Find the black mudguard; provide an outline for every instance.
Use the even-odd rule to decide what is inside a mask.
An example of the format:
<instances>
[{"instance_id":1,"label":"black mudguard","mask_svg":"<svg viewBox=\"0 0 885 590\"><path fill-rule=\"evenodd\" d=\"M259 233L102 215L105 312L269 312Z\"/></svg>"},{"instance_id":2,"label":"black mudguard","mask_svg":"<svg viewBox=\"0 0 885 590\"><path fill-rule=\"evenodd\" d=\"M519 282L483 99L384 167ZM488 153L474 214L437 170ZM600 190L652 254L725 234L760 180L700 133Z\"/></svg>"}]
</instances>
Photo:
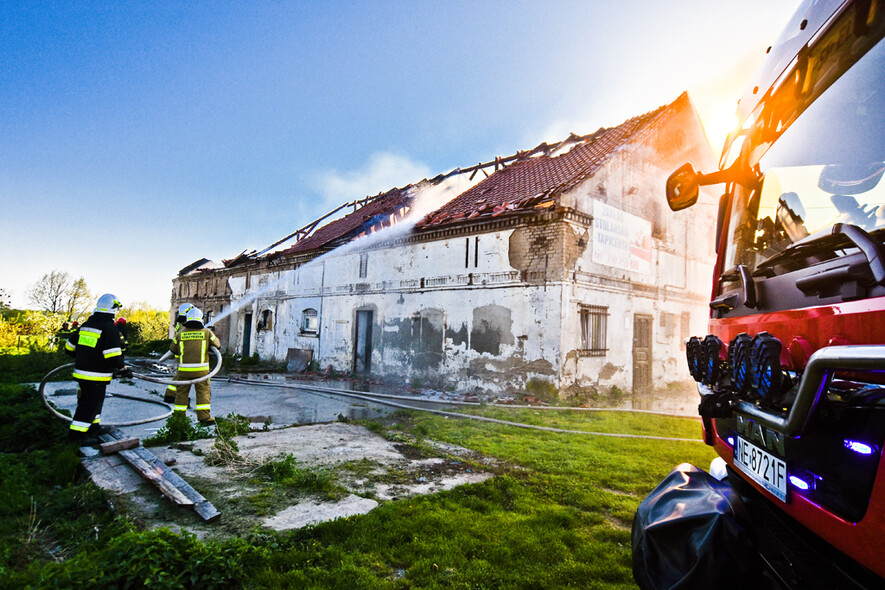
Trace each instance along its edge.
<instances>
[{"instance_id":1,"label":"black mudguard","mask_svg":"<svg viewBox=\"0 0 885 590\"><path fill-rule=\"evenodd\" d=\"M686 463L678 466L641 502L634 519L632 529L633 573L636 581L643 590L702 588L709 589L767 587L762 575L763 567L750 520L740 496L725 482L721 482L699 468Z\"/></svg>"}]
</instances>

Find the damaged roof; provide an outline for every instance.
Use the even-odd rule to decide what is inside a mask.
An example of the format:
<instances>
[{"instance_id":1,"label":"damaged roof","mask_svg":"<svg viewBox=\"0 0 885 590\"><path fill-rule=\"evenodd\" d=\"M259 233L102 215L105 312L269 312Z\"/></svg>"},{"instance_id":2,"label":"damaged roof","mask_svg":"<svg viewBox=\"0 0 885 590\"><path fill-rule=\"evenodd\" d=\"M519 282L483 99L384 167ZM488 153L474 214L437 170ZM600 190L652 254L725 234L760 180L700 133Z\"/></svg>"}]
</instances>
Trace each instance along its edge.
<instances>
[{"instance_id":1,"label":"damaged roof","mask_svg":"<svg viewBox=\"0 0 885 590\"><path fill-rule=\"evenodd\" d=\"M615 153L629 145L637 136L671 113L692 107L687 93L683 93L673 102L648 113L630 119L615 127L601 128L592 134L580 136L573 134L561 142L550 145L544 142L533 149L466 168L459 168L443 175L346 204L259 252L243 252L232 259L223 261L225 267L232 267L252 260L270 259L332 248L365 234L390 225L405 214L411 205L418 188L439 183L450 176L471 173L470 180L481 170L487 177L415 224L417 229L430 229L467 220L492 218L513 212L520 213L559 205L559 196L599 170ZM339 210L350 206L355 208L350 214L321 226L321 221ZM294 237L297 241L287 248L271 251ZM485 169L494 167L490 176Z\"/></svg>"},{"instance_id":2,"label":"damaged roof","mask_svg":"<svg viewBox=\"0 0 885 590\"><path fill-rule=\"evenodd\" d=\"M396 215L405 207L411 206L413 184L405 187L392 189L373 198L370 202L344 217L326 224L285 250L280 251L277 255L283 256L323 248L340 239L355 237L380 225L386 226L391 224L390 217Z\"/></svg>"},{"instance_id":3,"label":"damaged roof","mask_svg":"<svg viewBox=\"0 0 885 590\"><path fill-rule=\"evenodd\" d=\"M594 133L582 136L572 135L562 142L550 146L545 143L530 151L517 154L512 161L483 180L419 222L415 227L424 228L436 227L470 219L494 217L514 211L521 211L558 205L558 196L594 173L619 150L627 145L642 131L648 128L666 113L686 107L690 104L687 93L683 93L672 103L640 116L632 118L616 127L600 129Z\"/></svg>"}]
</instances>

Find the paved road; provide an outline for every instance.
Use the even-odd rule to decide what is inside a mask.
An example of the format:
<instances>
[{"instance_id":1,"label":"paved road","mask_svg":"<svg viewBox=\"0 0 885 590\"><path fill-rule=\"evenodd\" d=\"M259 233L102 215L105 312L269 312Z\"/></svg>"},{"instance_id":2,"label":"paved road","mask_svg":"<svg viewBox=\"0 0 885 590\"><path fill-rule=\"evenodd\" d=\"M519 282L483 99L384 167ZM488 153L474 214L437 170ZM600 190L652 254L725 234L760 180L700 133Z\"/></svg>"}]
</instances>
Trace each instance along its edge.
<instances>
[{"instance_id":1,"label":"paved road","mask_svg":"<svg viewBox=\"0 0 885 590\"><path fill-rule=\"evenodd\" d=\"M224 416L233 413L248 417L260 427L266 421L273 427L301 424L332 422L339 419L339 415L351 419L371 418L389 412L389 408L369 402L343 399L329 394L311 393L290 388L258 386L228 382L224 379L212 379L212 411L214 416ZM102 423L111 423L138 420L163 414L169 410L162 405L141 402L111 395L106 400L102 413ZM115 380L107 389L110 394L119 393L162 402L164 386L136 379L132 385ZM76 405L76 383L72 381L47 383L46 390L47 398L58 407L73 411ZM123 427L123 431L130 435L145 438L153 434L164 425L164 421L156 421L147 424ZM282 382L279 376L268 376L267 382ZM195 404L193 388L190 393L191 407ZM192 419L196 419L193 410L189 410Z\"/></svg>"}]
</instances>

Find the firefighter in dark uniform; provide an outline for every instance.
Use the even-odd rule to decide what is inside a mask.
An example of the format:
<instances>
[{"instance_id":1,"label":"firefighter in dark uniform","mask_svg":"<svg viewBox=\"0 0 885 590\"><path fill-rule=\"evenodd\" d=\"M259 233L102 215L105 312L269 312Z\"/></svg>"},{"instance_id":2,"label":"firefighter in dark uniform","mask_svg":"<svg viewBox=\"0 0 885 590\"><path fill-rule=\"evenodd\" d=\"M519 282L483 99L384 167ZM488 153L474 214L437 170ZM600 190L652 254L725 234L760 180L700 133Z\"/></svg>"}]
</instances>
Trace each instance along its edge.
<instances>
[{"instance_id":1,"label":"firefighter in dark uniform","mask_svg":"<svg viewBox=\"0 0 885 590\"><path fill-rule=\"evenodd\" d=\"M170 347L171 352L178 358L178 370L174 381L184 381L206 376L210 372L209 353L210 347L220 348L220 341L211 330L203 326L203 314L198 308L194 307L187 312L185 326L176 336ZM211 416L210 400L211 392L209 380L194 384L196 395L196 410L198 421L202 424L214 424L215 420ZM190 385L178 385L174 406L174 412L185 412L188 406Z\"/></svg>"},{"instance_id":2,"label":"firefighter in dark uniform","mask_svg":"<svg viewBox=\"0 0 885 590\"><path fill-rule=\"evenodd\" d=\"M119 332L121 340L121 347L125 356L128 344L128 330L127 321L125 317L121 317L116 319L115 324Z\"/></svg>"},{"instance_id":3,"label":"firefighter in dark uniform","mask_svg":"<svg viewBox=\"0 0 885 590\"><path fill-rule=\"evenodd\" d=\"M172 338L176 338L185 324L188 311L194 308L194 305L189 303L183 303L179 306L175 322L175 332ZM164 396L164 402L168 404L174 404L176 399L177 387L174 385L169 385L166 390Z\"/></svg>"},{"instance_id":4,"label":"firefighter in dark uniform","mask_svg":"<svg viewBox=\"0 0 885 590\"><path fill-rule=\"evenodd\" d=\"M65 352L75 358L73 377L78 382L78 403L70 426L69 437L73 441L84 442L101 433L99 425L107 385L115 375L131 376L131 371L125 367L120 336L114 322L115 310L122 306L113 294L105 294L99 298L94 312L71 336L65 344Z\"/></svg>"}]
</instances>

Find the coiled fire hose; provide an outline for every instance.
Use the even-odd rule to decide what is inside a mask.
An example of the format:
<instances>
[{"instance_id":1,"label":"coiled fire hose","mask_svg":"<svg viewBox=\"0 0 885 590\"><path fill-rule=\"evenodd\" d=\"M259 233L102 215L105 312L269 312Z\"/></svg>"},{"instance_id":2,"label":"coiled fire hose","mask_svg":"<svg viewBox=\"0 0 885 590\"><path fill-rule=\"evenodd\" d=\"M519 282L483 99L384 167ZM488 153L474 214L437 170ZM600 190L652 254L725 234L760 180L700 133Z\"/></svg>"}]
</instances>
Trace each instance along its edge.
<instances>
[{"instance_id":1,"label":"coiled fire hose","mask_svg":"<svg viewBox=\"0 0 885 590\"><path fill-rule=\"evenodd\" d=\"M173 408L167 403L138 396L116 393L112 393L108 396L123 398L162 406L168 410L160 415L148 418L132 421L112 423L103 423L103 426L114 427L130 426L148 423L168 418L173 413ZM217 358L216 366L205 376L189 380L177 380L162 379L139 373L133 373L133 377L150 382L165 385L190 385L206 381L218 373L222 365L222 357L220 351L213 346L211 350ZM38 390L44 404L51 413L60 419L70 422L73 418L57 411L47 399L45 391L45 385L54 374L73 367L75 363L68 363L52 370L43 377Z\"/></svg>"}]
</instances>

